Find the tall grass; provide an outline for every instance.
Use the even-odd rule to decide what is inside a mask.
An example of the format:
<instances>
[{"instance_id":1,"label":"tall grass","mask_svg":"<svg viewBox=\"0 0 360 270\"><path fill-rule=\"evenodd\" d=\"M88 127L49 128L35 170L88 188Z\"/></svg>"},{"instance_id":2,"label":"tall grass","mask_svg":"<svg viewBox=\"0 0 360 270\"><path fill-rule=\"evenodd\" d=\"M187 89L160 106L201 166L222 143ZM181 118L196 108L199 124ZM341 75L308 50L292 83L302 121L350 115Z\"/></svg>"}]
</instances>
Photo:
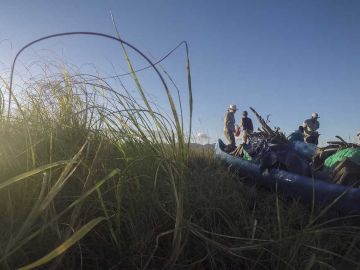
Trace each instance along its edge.
<instances>
[{"instance_id":1,"label":"tall grass","mask_svg":"<svg viewBox=\"0 0 360 270\"><path fill-rule=\"evenodd\" d=\"M99 78L65 72L51 79L47 77L29 82L21 96L15 96L12 84L3 79L0 136L1 171L0 186L0 269L33 269L39 267L45 269L297 269L356 269L358 265L359 246L357 240L359 236L358 215L340 217L336 214L315 209L314 219L310 207L258 188L244 185L239 180L239 176L229 171L214 158L211 150L190 148L191 125L182 119L185 112L179 111L171 90L159 71L171 113L167 114L151 103L129 57L127 44L119 38L112 38L121 42L121 49L141 98L137 99L125 88L116 90L107 82ZM187 64L190 121L192 114L192 94L189 58ZM4 111L4 91L11 92L13 104Z\"/></svg>"}]
</instances>

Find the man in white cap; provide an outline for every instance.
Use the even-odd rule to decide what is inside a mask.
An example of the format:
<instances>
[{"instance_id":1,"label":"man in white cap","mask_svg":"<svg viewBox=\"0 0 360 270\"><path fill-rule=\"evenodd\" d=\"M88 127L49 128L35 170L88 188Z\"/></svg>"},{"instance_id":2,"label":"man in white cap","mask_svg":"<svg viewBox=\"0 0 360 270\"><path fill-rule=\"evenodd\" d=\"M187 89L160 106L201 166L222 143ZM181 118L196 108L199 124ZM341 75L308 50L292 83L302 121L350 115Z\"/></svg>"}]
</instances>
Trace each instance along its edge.
<instances>
[{"instance_id":1,"label":"man in white cap","mask_svg":"<svg viewBox=\"0 0 360 270\"><path fill-rule=\"evenodd\" d=\"M235 119L234 115L237 109L236 106L231 104L228 109L228 110L225 115L224 120L224 133L226 138L230 144L227 146L227 150L230 151L234 150L235 148L235 135L234 137L235 129Z\"/></svg>"},{"instance_id":2,"label":"man in white cap","mask_svg":"<svg viewBox=\"0 0 360 270\"><path fill-rule=\"evenodd\" d=\"M318 119L319 117L317 113L315 111L313 114L312 112L311 118L304 121L303 125L305 138L304 137L305 142L310 143L312 143L316 145L318 144L318 140L319 134L317 131L318 130L320 125Z\"/></svg>"}]
</instances>

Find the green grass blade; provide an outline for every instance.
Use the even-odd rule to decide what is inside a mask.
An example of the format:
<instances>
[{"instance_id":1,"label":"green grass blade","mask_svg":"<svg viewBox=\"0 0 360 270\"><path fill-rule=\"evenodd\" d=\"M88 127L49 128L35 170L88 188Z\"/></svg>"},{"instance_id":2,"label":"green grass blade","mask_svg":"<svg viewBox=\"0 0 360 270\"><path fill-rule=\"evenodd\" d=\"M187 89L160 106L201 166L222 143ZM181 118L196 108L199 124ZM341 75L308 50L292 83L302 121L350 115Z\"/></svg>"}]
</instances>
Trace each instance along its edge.
<instances>
[{"instance_id":1,"label":"green grass blade","mask_svg":"<svg viewBox=\"0 0 360 270\"><path fill-rule=\"evenodd\" d=\"M77 231L68 239L55 249L43 257L36 261L28 265L19 268L19 270L27 270L36 268L47 263L66 251L80 240L98 224L104 220L106 219L103 217L99 217L92 220L83 226Z\"/></svg>"},{"instance_id":2,"label":"green grass blade","mask_svg":"<svg viewBox=\"0 0 360 270\"><path fill-rule=\"evenodd\" d=\"M193 102L192 87L191 74L190 65L190 61L188 45L189 44L185 43L186 47L187 66L187 76L188 82L189 100L189 127L188 148L190 145L192 128L192 124L193 106Z\"/></svg>"},{"instance_id":3,"label":"green grass blade","mask_svg":"<svg viewBox=\"0 0 360 270\"><path fill-rule=\"evenodd\" d=\"M68 206L61 212L59 213L54 217L44 226L35 232L31 234L24 239L17 243L16 247L10 251L6 254L3 254L3 257L0 258L0 262L2 262L15 252L20 249L20 248L42 232L43 230L47 228L60 217L69 212L69 210L73 208L83 201L90 195L95 191L101 187L104 183L116 175L120 173L119 169L114 169L113 171L109 173L106 177L101 180L96 182L96 184L92 188L85 192L78 198Z\"/></svg>"},{"instance_id":4,"label":"green grass blade","mask_svg":"<svg viewBox=\"0 0 360 270\"><path fill-rule=\"evenodd\" d=\"M53 163L42 166L39 167L26 172L11 178L6 181L5 181L2 183L0 183L0 190L12 184L25 179L29 177L37 174L47 170L61 165L65 165L68 161L66 160L62 160Z\"/></svg>"}]
</instances>

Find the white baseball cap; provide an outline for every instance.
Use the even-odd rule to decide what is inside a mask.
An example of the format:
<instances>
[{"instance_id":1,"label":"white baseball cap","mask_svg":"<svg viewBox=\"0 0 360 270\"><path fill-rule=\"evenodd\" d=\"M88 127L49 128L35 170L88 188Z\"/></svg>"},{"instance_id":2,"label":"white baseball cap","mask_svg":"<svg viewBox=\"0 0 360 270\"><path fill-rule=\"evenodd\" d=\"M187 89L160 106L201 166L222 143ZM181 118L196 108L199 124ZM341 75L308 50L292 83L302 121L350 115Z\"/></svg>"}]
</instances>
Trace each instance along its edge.
<instances>
[{"instance_id":1,"label":"white baseball cap","mask_svg":"<svg viewBox=\"0 0 360 270\"><path fill-rule=\"evenodd\" d=\"M236 105L231 104L230 106L229 104L229 110L231 110L236 111L237 109Z\"/></svg>"},{"instance_id":2,"label":"white baseball cap","mask_svg":"<svg viewBox=\"0 0 360 270\"><path fill-rule=\"evenodd\" d=\"M318 113L314 112L311 114L312 118L320 118L318 115Z\"/></svg>"}]
</instances>

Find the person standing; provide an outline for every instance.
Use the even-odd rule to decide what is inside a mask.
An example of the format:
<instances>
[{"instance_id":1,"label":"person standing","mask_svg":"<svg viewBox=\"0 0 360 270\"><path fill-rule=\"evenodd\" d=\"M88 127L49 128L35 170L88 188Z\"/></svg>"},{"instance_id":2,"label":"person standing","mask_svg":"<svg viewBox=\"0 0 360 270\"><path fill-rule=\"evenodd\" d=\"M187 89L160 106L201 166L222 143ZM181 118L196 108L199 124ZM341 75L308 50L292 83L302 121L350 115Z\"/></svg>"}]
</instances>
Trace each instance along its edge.
<instances>
[{"instance_id":1,"label":"person standing","mask_svg":"<svg viewBox=\"0 0 360 270\"><path fill-rule=\"evenodd\" d=\"M246 144L247 144L249 136L250 136L253 131L253 124L251 119L249 118L248 117L248 113L247 111L243 111L242 116L243 116L240 122L240 128L242 128L242 132L243 136L242 135L243 143Z\"/></svg>"},{"instance_id":2,"label":"person standing","mask_svg":"<svg viewBox=\"0 0 360 270\"><path fill-rule=\"evenodd\" d=\"M313 144L318 145L319 132L318 134L317 130L319 129L320 125L318 119L319 117L317 113L316 112L312 113L312 114L310 119L306 119L303 124L304 130L304 141L308 143L312 143Z\"/></svg>"},{"instance_id":3,"label":"person standing","mask_svg":"<svg viewBox=\"0 0 360 270\"><path fill-rule=\"evenodd\" d=\"M225 115L224 120L224 134L229 144L227 147L229 151L235 149L235 135L234 137L235 129L235 115L234 117L236 110L237 110L236 105L230 105Z\"/></svg>"}]
</instances>

